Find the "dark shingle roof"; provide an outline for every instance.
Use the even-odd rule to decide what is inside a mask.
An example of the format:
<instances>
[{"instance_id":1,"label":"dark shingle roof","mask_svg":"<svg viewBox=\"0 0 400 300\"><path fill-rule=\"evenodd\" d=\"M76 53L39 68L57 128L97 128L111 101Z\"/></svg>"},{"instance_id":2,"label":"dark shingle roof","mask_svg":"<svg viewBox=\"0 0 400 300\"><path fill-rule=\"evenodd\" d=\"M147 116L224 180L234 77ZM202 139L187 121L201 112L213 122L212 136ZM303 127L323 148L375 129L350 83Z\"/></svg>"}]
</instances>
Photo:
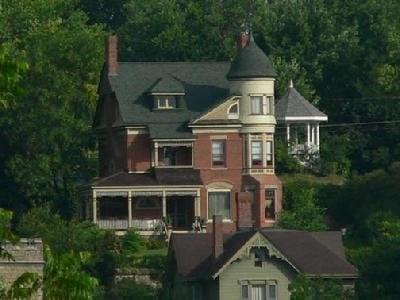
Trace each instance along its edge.
<instances>
[{"instance_id":1,"label":"dark shingle roof","mask_svg":"<svg viewBox=\"0 0 400 300\"><path fill-rule=\"evenodd\" d=\"M288 117L303 117L301 118L309 117L313 118L314 117L327 118L326 114L325 114L319 110L309 102L293 87L289 87L288 91L286 93L277 103L275 108L275 112L277 120L283 120Z\"/></svg>"},{"instance_id":2,"label":"dark shingle roof","mask_svg":"<svg viewBox=\"0 0 400 300\"><path fill-rule=\"evenodd\" d=\"M357 269L345 260L345 258L337 254L337 250L342 244L341 239L330 239L332 235L325 239L324 235L332 233L321 232L317 233L318 239L313 233L301 231L269 230L262 230L263 235L279 250L302 272L308 275L321 276L330 276L334 277L339 276L348 277L357 276Z\"/></svg>"},{"instance_id":3,"label":"dark shingle roof","mask_svg":"<svg viewBox=\"0 0 400 300\"><path fill-rule=\"evenodd\" d=\"M177 138L188 137L189 129L175 124L186 124L192 119L204 112L216 102L229 94L229 86L226 76L229 66L229 62L139 62L127 63L119 63L118 75L102 76L99 91L103 93L115 93L118 104L123 125L148 125L153 137L158 137L168 132L170 138ZM161 92L161 88L174 89L179 85L182 87L185 93L184 99L179 104L179 108L168 110L153 110L153 102L148 93L154 89ZM109 90L107 87L109 80Z\"/></svg>"},{"instance_id":4,"label":"dark shingle roof","mask_svg":"<svg viewBox=\"0 0 400 300\"><path fill-rule=\"evenodd\" d=\"M270 229L263 229L258 231L266 238L299 270L308 276L345 277L352 278L357 277L358 272L356 268L346 261L344 254L340 232L308 232L292 230ZM212 239L211 234L173 234L173 238L171 242L174 249L178 269L177 270L178 274L189 280L204 278L208 278L219 271L246 243L257 231L243 231L226 237L224 244L224 252L216 262L212 258Z\"/></svg>"},{"instance_id":5,"label":"dark shingle roof","mask_svg":"<svg viewBox=\"0 0 400 300\"><path fill-rule=\"evenodd\" d=\"M176 79L170 76L166 76L164 77L159 79L155 84L149 91L149 92L154 93L184 93L185 91L183 84Z\"/></svg>"},{"instance_id":6,"label":"dark shingle roof","mask_svg":"<svg viewBox=\"0 0 400 300\"><path fill-rule=\"evenodd\" d=\"M249 44L240 50L238 54L233 61L230 69L227 75L227 79L246 78L255 78L276 77L277 75L271 63L268 58L262 50L258 46L251 37Z\"/></svg>"},{"instance_id":7,"label":"dark shingle roof","mask_svg":"<svg viewBox=\"0 0 400 300\"><path fill-rule=\"evenodd\" d=\"M95 180L91 186L98 187L127 186L148 186L171 185L183 185L194 186L203 185L200 176L199 171L189 168L156 168L153 172L147 173L135 173L121 172L102 178Z\"/></svg>"}]
</instances>

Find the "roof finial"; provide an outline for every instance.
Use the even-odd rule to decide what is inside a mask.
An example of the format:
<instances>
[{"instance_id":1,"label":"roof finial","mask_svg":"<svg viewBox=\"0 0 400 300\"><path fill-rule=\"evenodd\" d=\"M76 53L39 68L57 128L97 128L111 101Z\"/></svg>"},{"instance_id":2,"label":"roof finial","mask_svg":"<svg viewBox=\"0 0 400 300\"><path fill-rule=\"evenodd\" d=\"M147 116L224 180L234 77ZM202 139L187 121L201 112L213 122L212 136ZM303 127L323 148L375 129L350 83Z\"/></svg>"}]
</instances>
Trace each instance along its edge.
<instances>
[{"instance_id":1,"label":"roof finial","mask_svg":"<svg viewBox=\"0 0 400 300\"><path fill-rule=\"evenodd\" d=\"M294 86L292 78L290 81L289 88L293 88Z\"/></svg>"}]
</instances>

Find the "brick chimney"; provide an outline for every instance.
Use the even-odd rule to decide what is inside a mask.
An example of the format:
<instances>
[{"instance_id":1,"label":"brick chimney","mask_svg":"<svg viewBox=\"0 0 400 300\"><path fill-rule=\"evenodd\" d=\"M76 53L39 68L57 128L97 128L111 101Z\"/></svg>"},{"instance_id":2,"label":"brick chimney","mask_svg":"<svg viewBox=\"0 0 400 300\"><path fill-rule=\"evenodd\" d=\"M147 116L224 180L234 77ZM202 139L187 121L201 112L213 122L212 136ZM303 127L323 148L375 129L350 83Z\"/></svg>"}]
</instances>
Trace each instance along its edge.
<instances>
[{"instance_id":1,"label":"brick chimney","mask_svg":"<svg viewBox=\"0 0 400 300\"><path fill-rule=\"evenodd\" d=\"M253 194L249 192L240 192L238 193L237 204L237 224L238 230L249 229L253 227L252 216L252 208Z\"/></svg>"},{"instance_id":2,"label":"brick chimney","mask_svg":"<svg viewBox=\"0 0 400 300\"><path fill-rule=\"evenodd\" d=\"M246 32L242 32L238 35L237 40L237 46L238 50L239 50L245 47L249 44L250 39L250 35Z\"/></svg>"},{"instance_id":3,"label":"brick chimney","mask_svg":"<svg viewBox=\"0 0 400 300\"><path fill-rule=\"evenodd\" d=\"M118 71L118 40L116 35L112 35L107 37L106 46L106 64L107 70L109 75L116 75Z\"/></svg>"},{"instance_id":4,"label":"brick chimney","mask_svg":"<svg viewBox=\"0 0 400 300\"><path fill-rule=\"evenodd\" d=\"M217 259L223 252L223 219L222 215L214 215L213 218L213 255L214 259Z\"/></svg>"}]
</instances>

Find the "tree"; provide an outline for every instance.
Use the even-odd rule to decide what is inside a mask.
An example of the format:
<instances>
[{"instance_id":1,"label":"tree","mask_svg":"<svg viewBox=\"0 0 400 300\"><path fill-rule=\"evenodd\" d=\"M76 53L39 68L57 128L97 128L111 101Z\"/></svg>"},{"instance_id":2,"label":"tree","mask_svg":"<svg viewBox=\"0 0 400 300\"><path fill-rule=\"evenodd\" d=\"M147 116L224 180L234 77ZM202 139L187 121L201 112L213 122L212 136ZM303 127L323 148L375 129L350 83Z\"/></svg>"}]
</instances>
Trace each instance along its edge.
<instances>
[{"instance_id":1,"label":"tree","mask_svg":"<svg viewBox=\"0 0 400 300\"><path fill-rule=\"evenodd\" d=\"M96 154L94 137L90 127L96 100L96 88L103 58L103 48L104 32L99 25L87 25L88 18L80 11L74 8L74 1L52 1L40 0L26 1L9 1L3 2L0 17L5 25L0 30L0 37L11 45L16 56L23 53L29 67L20 80L26 93L19 96L15 106L7 110L3 116L8 125L2 132L0 144L7 145L4 155L4 177L8 182L3 200L11 207L19 210L41 203L50 202L63 216L72 217L79 207L79 186L89 180L95 173Z\"/></svg>"},{"instance_id":2,"label":"tree","mask_svg":"<svg viewBox=\"0 0 400 300\"><path fill-rule=\"evenodd\" d=\"M98 285L98 281L96 278L92 277L82 270L82 266L89 258L89 254L83 252L76 254L72 252L68 252L59 256L53 256L48 246L45 250L46 263L45 267L43 284L44 288L44 297L47 299L92 299Z\"/></svg>"},{"instance_id":3,"label":"tree","mask_svg":"<svg viewBox=\"0 0 400 300\"><path fill-rule=\"evenodd\" d=\"M323 230L327 228L323 219L325 210L319 206L315 187L309 182L303 179L296 179L292 181L284 183L284 208L279 217L279 225L284 228L313 231Z\"/></svg>"}]
</instances>

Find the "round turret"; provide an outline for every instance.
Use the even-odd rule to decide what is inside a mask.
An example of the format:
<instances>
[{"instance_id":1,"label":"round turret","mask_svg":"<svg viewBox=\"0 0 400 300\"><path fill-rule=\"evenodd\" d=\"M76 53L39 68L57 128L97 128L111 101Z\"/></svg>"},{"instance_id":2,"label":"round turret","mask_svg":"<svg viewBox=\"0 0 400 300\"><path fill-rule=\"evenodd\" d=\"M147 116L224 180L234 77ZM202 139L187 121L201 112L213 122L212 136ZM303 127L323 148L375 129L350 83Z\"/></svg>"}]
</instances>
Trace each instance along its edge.
<instances>
[{"instance_id":1,"label":"round turret","mask_svg":"<svg viewBox=\"0 0 400 300\"><path fill-rule=\"evenodd\" d=\"M240 47L238 54L231 64L227 77L230 82L230 90L232 94L237 94L242 96L239 103L240 113L239 118L244 125L241 132L274 132L276 121L274 115L274 85L276 73L270 61L263 51L258 46L255 42L252 36L247 41L238 43Z\"/></svg>"}]
</instances>

